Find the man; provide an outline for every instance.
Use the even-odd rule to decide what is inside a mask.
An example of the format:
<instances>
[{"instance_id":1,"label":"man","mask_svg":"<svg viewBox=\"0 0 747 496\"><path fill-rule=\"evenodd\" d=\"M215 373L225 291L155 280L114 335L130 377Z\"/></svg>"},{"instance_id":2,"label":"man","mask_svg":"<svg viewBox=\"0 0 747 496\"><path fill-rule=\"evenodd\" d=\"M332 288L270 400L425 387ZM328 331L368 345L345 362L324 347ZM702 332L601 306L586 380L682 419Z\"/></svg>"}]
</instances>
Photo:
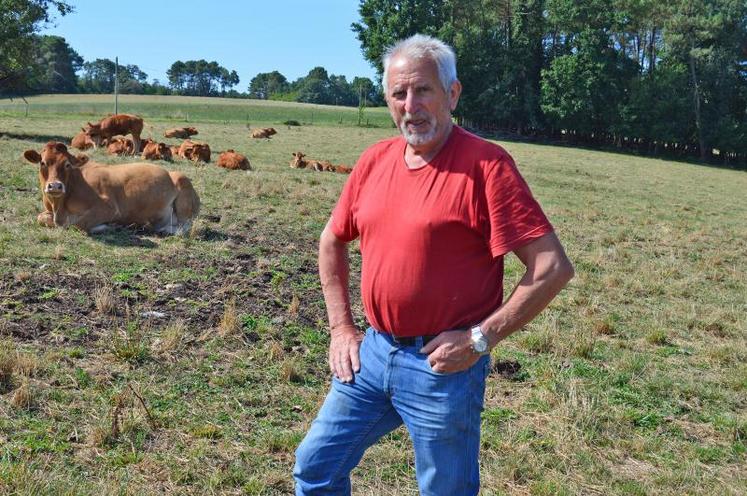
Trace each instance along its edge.
<instances>
[{"instance_id":1,"label":"man","mask_svg":"<svg viewBox=\"0 0 747 496\"><path fill-rule=\"evenodd\" d=\"M384 56L384 90L389 110L403 136L381 141L362 153L320 238L319 270L331 329L329 364L334 377L330 391L318 415L296 453L296 495L350 495L350 473L369 446L404 422L414 446L416 474L421 495L477 495L479 488L479 448L480 422L490 349L534 318L573 276L573 269L550 225L506 151L467 132L452 123L451 116L461 93L453 50L439 40L417 34L391 47ZM347 243L360 236L362 263L361 288L366 317L371 325L363 338L353 322L348 287ZM511 251L526 265L526 272L506 303L502 303L503 256Z\"/></svg>"}]
</instances>

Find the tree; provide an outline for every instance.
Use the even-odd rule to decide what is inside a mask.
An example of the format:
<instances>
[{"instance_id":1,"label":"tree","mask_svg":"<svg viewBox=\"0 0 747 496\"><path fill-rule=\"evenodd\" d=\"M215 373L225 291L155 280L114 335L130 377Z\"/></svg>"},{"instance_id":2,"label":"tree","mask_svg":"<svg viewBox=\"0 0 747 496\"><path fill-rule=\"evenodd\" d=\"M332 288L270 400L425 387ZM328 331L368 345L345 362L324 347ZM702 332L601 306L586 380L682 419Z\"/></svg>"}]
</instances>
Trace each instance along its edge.
<instances>
[{"instance_id":1,"label":"tree","mask_svg":"<svg viewBox=\"0 0 747 496\"><path fill-rule=\"evenodd\" d=\"M178 61L174 62L167 72L167 76L171 87L176 93L195 96L214 96L239 83L238 74L234 71L229 71L214 61L210 62L202 60Z\"/></svg>"},{"instance_id":2,"label":"tree","mask_svg":"<svg viewBox=\"0 0 747 496\"><path fill-rule=\"evenodd\" d=\"M263 99L268 99L273 95L287 92L289 88L289 84L285 76L276 70L268 73L258 73L251 81L248 89L250 98Z\"/></svg>"},{"instance_id":3,"label":"tree","mask_svg":"<svg viewBox=\"0 0 747 496\"><path fill-rule=\"evenodd\" d=\"M34 62L33 52L34 44L34 34L53 19L55 10L61 17L73 11L73 7L64 1L56 0L0 0L0 66L0 94L23 90L27 85L27 81Z\"/></svg>"},{"instance_id":4,"label":"tree","mask_svg":"<svg viewBox=\"0 0 747 496\"><path fill-rule=\"evenodd\" d=\"M102 94L113 93L115 89L115 72L116 74L116 80L119 85L119 92L125 94L140 94L144 92L144 87L148 76L135 64L121 65L117 68L116 63L109 59L97 59L92 62L86 62L83 66L83 76L80 84L82 91L90 93L98 93Z\"/></svg>"},{"instance_id":5,"label":"tree","mask_svg":"<svg viewBox=\"0 0 747 496\"><path fill-rule=\"evenodd\" d=\"M109 59L95 59L94 61L84 63L83 68L83 75L81 83L81 87L84 92L91 93L105 94L114 92L115 80L115 62Z\"/></svg>"},{"instance_id":6,"label":"tree","mask_svg":"<svg viewBox=\"0 0 747 496\"><path fill-rule=\"evenodd\" d=\"M297 100L300 102L325 104L334 103L331 97L330 83L328 73L323 67L317 66L310 71L306 77L300 78L292 84L298 93Z\"/></svg>"},{"instance_id":7,"label":"tree","mask_svg":"<svg viewBox=\"0 0 747 496\"><path fill-rule=\"evenodd\" d=\"M29 81L29 85L33 90L45 93L76 93L78 80L76 73L83 67L83 58L67 44L64 38L57 36L38 36L36 44L34 64Z\"/></svg>"},{"instance_id":8,"label":"tree","mask_svg":"<svg viewBox=\"0 0 747 496\"><path fill-rule=\"evenodd\" d=\"M387 46L394 41L419 33L442 37L445 41L450 41L450 36L446 35L449 25L449 6L451 0L361 0L359 11L361 22L350 24L360 42L364 56L370 63L376 67L379 74L384 73L381 59Z\"/></svg>"}]
</instances>

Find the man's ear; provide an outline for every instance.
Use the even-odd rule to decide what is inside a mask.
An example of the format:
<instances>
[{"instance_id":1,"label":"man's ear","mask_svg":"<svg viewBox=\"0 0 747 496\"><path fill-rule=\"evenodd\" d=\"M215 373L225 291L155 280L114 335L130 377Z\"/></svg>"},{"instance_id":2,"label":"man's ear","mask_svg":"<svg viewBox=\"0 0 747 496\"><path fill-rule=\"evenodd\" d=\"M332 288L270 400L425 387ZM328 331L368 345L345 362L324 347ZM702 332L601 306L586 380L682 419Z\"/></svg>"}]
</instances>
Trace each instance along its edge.
<instances>
[{"instance_id":1,"label":"man's ear","mask_svg":"<svg viewBox=\"0 0 747 496\"><path fill-rule=\"evenodd\" d=\"M453 112L456 108L460 96L462 91L462 86L459 80L455 80L452 84L450 88L449 94L449 98L450 110Z\"/></svg>"},{"instance_id":2,"label":"man's ear","mask_svg":"<svg viewBox=\"0 0 747 496\"><path fill-rule=\"evenodd\" d=\"M83 154L79 154L75 157L75 161L74 165L77 167L80 167L84 165L89 161L89 157L87 155Z\"/></svg>"},{"instance_id":3,"label":"man's ear","mask_svg":"<svg viewBox=\"0 0 747 496\"><path fill-rule=\"evenodd\" d=\"M31 163L38 164L41 162L41 157L39 153L37 151L33 150L26 150L23 154L23 156L27 161Z\"/></svg>"}]
</instances>

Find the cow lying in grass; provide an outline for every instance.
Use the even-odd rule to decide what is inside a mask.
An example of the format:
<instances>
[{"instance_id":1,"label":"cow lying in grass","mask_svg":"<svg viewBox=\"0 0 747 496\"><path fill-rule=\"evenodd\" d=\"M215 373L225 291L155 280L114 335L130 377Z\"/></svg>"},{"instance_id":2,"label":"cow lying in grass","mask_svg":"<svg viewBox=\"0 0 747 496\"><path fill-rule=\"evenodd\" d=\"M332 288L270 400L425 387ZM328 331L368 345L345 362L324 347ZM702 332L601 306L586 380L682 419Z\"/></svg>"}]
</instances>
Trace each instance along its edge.
<instances>
[{"instance_id":1,"label":"cow lying in grass","mask_svg":"<svg viewBox=\"0 0 747 496\"><path fill-rule=\"evenodd\" d=\"M150 139L144 140L140 140L139 144L140 148L136 151L134 142L129 138L117 136L107 140L107 153L113 155L131 155L142 152L148 144L154 142Z\"/></svg>"},{"instance_id":2,"label":"cow lying in grass","mask_svg":"<svg viewBox=\"0 0 747 496\"><path fill-rule=\"evenodd\" d=\"M277 134L276 130L273 128L260 128L251 130L251 138L262 139L260 138L270 139L271 136Z\"/></svg>"},{"instance_id":3,"label":"cow lying in grass","mask_svg":"<svg viewBox=\"0 0 747 496\"><path fill-rule=\"evenodd\" d=\"M216 166L232 170L251 170L251 166L246 156L236 152L232 148L219 155Z\"/></svg>"},{"instance_id":4,"label":"cow lying in grass","mask_svg":"<svg viewBox=\"0 0 747 496\"><path fill-rule=\"evenodd\" d=\"M60 227L75 226L86 232L93 233L105 230L112 224L127 226L134 225L167 234L188 232L200 209L200 200L189 179L181 172L166 170L153 164L137 163L107 166L90 162L85 155L72 156L63 143L49 142L41 151L27 150L23 155L26 160L39 166L39 179L44 210L37 217L38 223L50 227Z\"/></svg>"},{"instance_id":5,"label":"cow lying in grass","mask_svg":"<svg viewBox=\"0 0 747 496\"><path fill-rule=\"evenodd\" d=\"M142 154L142 158L148 160L159 160L172 161L172 152L170 148L164 143L157 143L153 141L148 141L144 147Z\"/></svg>"},{"instance_id":6,"label":"cow lying in grass","mask_svg":"<svg viewBox=\"0 0 747 496\"><path fill-rule=\"evenodd\" d=\"M96 124L89 123L84 129L84 133L91 138L96 147L101 146L103 140L111 140L114 136L131 134L134 145L130 154L138 153L141 151L140 136L143 129L143 119L134 115L124 114L117 114L103 119Z\"/></svg>"},{"instance_id":7,"label":"cow lying in grass","mask_svg":"<svg viewBox=\"0 0 747 496\"><path fill-rule=\"evenodd\" d=\"M292 154L294 158L290 161L290 168L308 169L318 171L324 171L348 174L352 172L352 168L344 165L335 165L326 160L321 161L312 159L305 158L305 154L298 152L293 152Z\"/></svg>"},{"instance_id":8,"label":"cow lying in grass","mask_svg":"<svg viewBox=\"0 0 747 496\"><path fill-rule=\"evenodd\" d=\"M175 138L186 139L191 137L191 136L199 134L197 129L193 127L183 127L179 128L175 128L165 131L164 137L169 138Z\"/></svg>"},{"instance_id":9,"label":"cow lying in grass","mask_svg":"<svg viewBox=\"0 0 747 496\"><path fill-rule=\"evenodd\" d=\"M72 138L71 143L71 147L75 148L79 150L85 150L94 147L95 144L91 138L85 134L85 130L84 129Z\"/></svg>"},{"instance_id":10,"label":"cow lying in grass","mask_svg":"<svg viewBox=\"0 0 747 496\"><path fill-rule=\"evenodd\" d=\"M200 143L189 140L185 140L180 146L179 149L178 156L191 161L196 162L200 161L208 163L210 162L211 152L209 145L205 143Z\"/></svg>"}]
</instances>

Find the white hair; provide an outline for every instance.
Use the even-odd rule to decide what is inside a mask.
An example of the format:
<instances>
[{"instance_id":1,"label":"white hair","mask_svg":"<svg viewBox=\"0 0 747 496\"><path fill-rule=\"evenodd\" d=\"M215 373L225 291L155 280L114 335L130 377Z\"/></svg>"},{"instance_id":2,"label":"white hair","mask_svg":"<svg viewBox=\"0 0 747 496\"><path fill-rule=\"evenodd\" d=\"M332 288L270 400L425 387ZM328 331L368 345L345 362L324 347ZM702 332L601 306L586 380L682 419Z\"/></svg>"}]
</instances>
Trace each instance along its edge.
<instances>
[{"instance_id":1,"label":"white hair","mask_svg":"<svg viewBox=\"0 0 747 496\"><path fill-rule=\"evenodd\" d=\"M382 59L384 70L382 83L385 96L388 89L388 78L389 66L393 58L400 56L413 59L430 59L436 64L440 80L445 92L448 93L453 83L457 80L456 57L453 49L441 40L427 35L417 34L399 41L386 49Z\"/></svg>"}]
</instances>

